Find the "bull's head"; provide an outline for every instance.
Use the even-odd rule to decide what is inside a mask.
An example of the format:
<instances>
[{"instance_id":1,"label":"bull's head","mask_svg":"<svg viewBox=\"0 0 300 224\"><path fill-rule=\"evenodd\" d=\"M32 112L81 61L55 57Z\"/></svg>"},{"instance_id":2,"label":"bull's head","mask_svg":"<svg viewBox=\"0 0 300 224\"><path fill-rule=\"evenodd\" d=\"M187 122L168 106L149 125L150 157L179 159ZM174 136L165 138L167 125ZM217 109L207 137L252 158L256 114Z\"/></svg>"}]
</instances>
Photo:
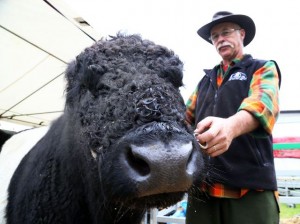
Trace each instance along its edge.
<instances>
[{"instance_id":1,"label":"bull's head","mask_svg":"<svg viewBox=\"0 0 300 224\"><path fill-rule=\"evenodd\" d=\"M184 121L185 105L179 90L182 85L183 65L177 56L171 51L150 41L143 40L137 35L127 36L119 35L108 40L102 40L88 48L71 63L66 74L68 79L66 113L70 118L69 125L76 131L82 148L92 152L97 162L102 185L105 185L104 192L110 200L118 201L133 206L163 206L176 203L201 175L203 167L203 162L201 154L191 132Z\"/></svg>"}]
</instances>

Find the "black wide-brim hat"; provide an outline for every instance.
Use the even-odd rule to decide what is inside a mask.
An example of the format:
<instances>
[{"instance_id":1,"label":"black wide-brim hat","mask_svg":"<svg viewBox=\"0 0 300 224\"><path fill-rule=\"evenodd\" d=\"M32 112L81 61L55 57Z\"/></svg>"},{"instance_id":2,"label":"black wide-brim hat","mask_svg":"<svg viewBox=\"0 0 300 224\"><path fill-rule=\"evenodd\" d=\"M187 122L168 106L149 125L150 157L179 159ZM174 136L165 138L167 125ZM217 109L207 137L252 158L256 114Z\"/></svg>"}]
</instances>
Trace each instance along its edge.
<instances>
[{"instance_id":1,"label":"black wide-brim hat","mask_svg":"<svg viewBox=\"0 0 300 224\"><path fill-rule=\"evenodd\" d=\"M245 30L245 33L244 46L247 46L253 39L255 35L256 29L254 21L248 16L239 14L234 14L230 12L225 11L221 11L214 14L211 22L201 27L197 32L199 36L206 40L208 42L212 44L211 40L209 39L211 34L211 29L216 25L220 23L227 22L231 22L237 24L243 29Z\"/></svg>"}]
</instances>

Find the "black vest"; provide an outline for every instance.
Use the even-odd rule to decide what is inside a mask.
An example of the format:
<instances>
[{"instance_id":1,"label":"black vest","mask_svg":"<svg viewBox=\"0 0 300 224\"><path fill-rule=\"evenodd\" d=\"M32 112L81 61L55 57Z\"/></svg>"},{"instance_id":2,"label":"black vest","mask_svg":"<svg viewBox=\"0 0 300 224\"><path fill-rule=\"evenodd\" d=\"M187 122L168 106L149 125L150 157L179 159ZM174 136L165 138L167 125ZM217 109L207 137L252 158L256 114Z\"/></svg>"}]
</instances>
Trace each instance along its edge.
<instances>
[{"instance_id":1,"label":"black vest","mask_svg":"<svg viewBox=\"0 0 300 224\"><path fill-rule=\"evenodd\" d=\"M257 131L263 132L265 137L255 137L250 133L239 136L233 140L227 152L219 156L212 158L206 158L210 168L208 174L208 182L213 182L222 183L228 186L243 188L254 189L276 190L277 188L274 164L272 138L261 126ZM267 61L253 59L250 55L245 55L243 59L232 67L219 88L216 81L218 66L211 70L205 70L205 75L198 85L199 92L198 93L196 106L195 123L196 124L207 116L214 116L224 118L230 117L236 113L242 102L248 95L251 80L254 72L264 65ZM280 71L275 61L275 62L280 78Z\"/></svg>"}]
</instances>

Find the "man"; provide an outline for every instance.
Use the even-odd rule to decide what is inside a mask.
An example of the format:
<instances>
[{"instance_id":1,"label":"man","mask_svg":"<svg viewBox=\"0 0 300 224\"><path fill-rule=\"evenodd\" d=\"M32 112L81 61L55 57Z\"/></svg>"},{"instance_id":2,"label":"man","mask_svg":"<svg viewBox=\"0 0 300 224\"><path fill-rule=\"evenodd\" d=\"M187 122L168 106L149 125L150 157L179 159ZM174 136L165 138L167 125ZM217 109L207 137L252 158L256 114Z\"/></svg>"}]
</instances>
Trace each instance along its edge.
<instances>
[{"instance_id":1,"label":"man","mask_svg":"<svg viewBox=\"0 0 300 224\"><path fill-rule=\"evenodd\" d=\"M279 113L278 96L280 81L280 71L275 61L268 61L253 59L251 55L244 54L243 48L251 42L255 35L255 25L252 19L245 15L233 14L222 10L214 15L212 21L199 29L198 34L205 40L214 46L222 59L221 63L210 70L205 70L205 75L199 83L187 103L186 119L195 129L195 136L202 150L207 156L208 173L205 185L200 187L199 193L194 191L189 194L186 224L260 224L279 223L279 210L276 198L277 188L272 147L272 129Z\"/></svg>"}]
</instances>

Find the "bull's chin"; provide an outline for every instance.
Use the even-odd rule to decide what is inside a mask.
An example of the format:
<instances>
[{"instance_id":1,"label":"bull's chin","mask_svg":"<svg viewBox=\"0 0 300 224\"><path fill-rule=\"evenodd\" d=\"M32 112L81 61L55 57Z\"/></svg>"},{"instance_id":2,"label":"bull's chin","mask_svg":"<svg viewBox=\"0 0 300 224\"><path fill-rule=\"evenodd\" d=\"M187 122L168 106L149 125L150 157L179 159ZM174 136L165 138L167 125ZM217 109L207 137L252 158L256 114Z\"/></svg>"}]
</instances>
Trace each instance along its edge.
<instances>
[{"instance_id":1,"label":"bull's chin","mask_svg":"<svg viewBox=\"0 0 300 224\"><path fill-rule=\"evenodd\" d=\"M126 200L126 202L122 201L122 204L133 209L139 209L158 208L165 208L175 204L181 200L182 200L183 196L184 196L185 192L176 192L172 193L165 193L147 196L137 198L133 198L129 200Z\"/></svg>"}]
</instances>

